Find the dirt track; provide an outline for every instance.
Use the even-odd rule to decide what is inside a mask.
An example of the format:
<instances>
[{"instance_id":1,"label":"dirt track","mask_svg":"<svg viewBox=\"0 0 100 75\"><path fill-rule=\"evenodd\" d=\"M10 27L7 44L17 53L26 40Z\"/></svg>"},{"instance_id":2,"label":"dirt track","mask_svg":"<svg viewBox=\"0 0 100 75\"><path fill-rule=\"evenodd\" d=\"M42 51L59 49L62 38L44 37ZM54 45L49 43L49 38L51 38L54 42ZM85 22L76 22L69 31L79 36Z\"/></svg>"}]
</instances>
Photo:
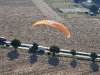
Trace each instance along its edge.
<instances>
[{"instance_id":1,"label":"dirt track","mask_svg":"<svg viewBox=\"0 0 100 75\"><path fill-rule=\"evenodd\" d=\"M64 19L57 15L57 13L53 10L52 9L52 8L47 5L43 0L32 0L34 3L44 14L45 15L49 18L48 19L60 21L64 20Z\"/></svg>"}]
</instances>

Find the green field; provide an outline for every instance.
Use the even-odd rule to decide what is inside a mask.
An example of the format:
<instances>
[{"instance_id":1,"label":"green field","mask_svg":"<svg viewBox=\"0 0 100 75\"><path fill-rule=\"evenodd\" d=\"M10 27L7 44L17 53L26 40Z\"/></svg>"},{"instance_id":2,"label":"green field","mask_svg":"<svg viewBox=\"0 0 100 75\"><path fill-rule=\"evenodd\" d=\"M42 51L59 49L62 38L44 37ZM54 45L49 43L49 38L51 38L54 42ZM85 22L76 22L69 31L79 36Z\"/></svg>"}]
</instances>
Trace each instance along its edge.
<instances>
[{"instance_id":1,"label":"green field","mask_svg":"<svg viewBox=\"0 0 100 75\"><path fill-rule=\"evenodd\" d=\"M51 6L54 8L76 8L74 5L74 4L73 0L43 0L46 2ZM78 7L82 7L79 3Z\"/></svg>"},{"instance_id":2,"label":"green field","mask_svg":"<svg viewBox=\"0 0 100 75\"><path fill-rule=\"evenodd\" d=\"M64 18L99 18L100 16L100 14L99 14L96 16L92 16L88 14L80 13L82 14L76 13L59 13L60 16Z\"/></svg>"},{"instance_id":3,"label":"green field","mask_svg":"<svg viewBox=\"0 0 100 75\"><path fill-rule=\"evenodd\" d=\"M72 8L70 9L75 8L84 8L79 2L77 7L75 6L74 5L74 0L44 0L49 6L55 10L58 14L64 18L86 18L84 17L89 18L93 17L92 18L98 17L96 18L100 17L100 14L99 14L95 16L91 16L90 14L87 14L80 12L73 13L75 12L69 13L64 13L63 11L63 13L58 9L63 8Z\"/></svg>"}]
</instances>

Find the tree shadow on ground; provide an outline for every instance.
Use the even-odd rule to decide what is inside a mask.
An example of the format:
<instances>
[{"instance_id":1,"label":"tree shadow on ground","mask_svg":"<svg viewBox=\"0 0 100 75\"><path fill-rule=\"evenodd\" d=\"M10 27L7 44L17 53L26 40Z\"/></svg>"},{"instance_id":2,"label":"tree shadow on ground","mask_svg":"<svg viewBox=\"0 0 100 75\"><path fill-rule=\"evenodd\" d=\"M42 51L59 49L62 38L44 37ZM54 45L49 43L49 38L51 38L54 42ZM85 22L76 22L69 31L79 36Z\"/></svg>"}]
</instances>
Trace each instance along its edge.
<instances>
[{"instance_id":1,"label":"tree shadow on ground","mask_svg":"<svg viewBox=\"0 0 100 75\"><path fill-rule=\"evenodd\" d=\"M30 54L35 54L33 53L40 55L42 55L46 52L44 51L33 51L29 49L28 52Z\"/></svg>"},{"instance_id":2,"label":"tree shadow on ground","mask_svg":"<svg viewBox=\"0 0 100 75\"><path fill-rule=\"evenodd\" d=\"M30 64L35 64L33 63L37 62L37 60L38 56L34 53L30 56Z\"/></svg>"},{"instance_id":3,"label":"tree shadow on ground","mask_svg":"<svg viewBox=\"0 0 100 75\"><path fill-rule=\"evenodd\" d=\"M0 42L0 45L3 46L7 43L5 42Z\"/></svg>"},{"instance_id":4,"label":"tree shadow on ground","mask_svg":"<svg viewBox=\"0 0 100 75\"><path fill-rule=\"evenodd\" d=\"M44 55L46 53L43 51L39 51L35 53L38 55Z\"/></svg>"},{"instance_id":5,"label":"tree shadow on ground","mask_svg":"<svg viewBox=\"0 0 100 75\"><path fill-rule=\"evenodd\" d=\"M35 64L33 63L37 62L37 60L38 56L36 55L42 55L46 52L40 51L36 51L28 50L28 53L33 55L30 56L30 64Z\"/></svg>"},{"instance_id":6,"label":"tree shadow on ground","mask_svg":"<svg viewBox=\"0 0 100 75\"><path fill-rule=\"evenodd\" d=\"M76 68L77 64L76 60L75 59L71 59L73 60L70 62L71 67Z\"/></svg>"},{"instance_id":7,"label":"tree shadow on ground","mask_svg":"<svg viewBox=\"0 0 100 75\"><path fill-rule=\"evenodd\" d=\"M28 52L29 54L33 54L33 51L29 49Z\"/></svg>"},{"instance_id":8,"label":"tree shadow on ground","mask_svg":"<svg viewBox=\"0 0 100 75\"><path fill-rule=\"evenodd\" d=\"M17 50L13 50L13 51L8 52L8 56L9 60L13 60L19 57L19 54Z\"/></svg>"},{"instance_id":9,"label":"tree shadow on ground","mask_svg":"<svg viewBox=\"0 0 100 75\"><path fill-rule=\"evenodd\" d=\"M99 65L95 62L96 63L92 62L90 65L93 71L95 72L99 71Z\"/></svg>"},{"instance_id":10,"label":"tree shadow on ground","mask_svg":"<svg viewBox=\"0 0 100 75\"><path fill-rule=\"evenodd\" d=\"M59 65L60 62L58 58L56 57L51 57L48 59L48 63L52 65L52 66L56 66Z\"/></svg>"},{"instance_id":11,"label":"tree shadow on ground","mask_svg":"<svg viewBox=\"0 0 100 75\"><path fill-rule=\"evenodd\" d=\"M99 6L100 9L100 1L98 0L97 1L93 1L93 3Z\"/></svg>"}]
</instances>

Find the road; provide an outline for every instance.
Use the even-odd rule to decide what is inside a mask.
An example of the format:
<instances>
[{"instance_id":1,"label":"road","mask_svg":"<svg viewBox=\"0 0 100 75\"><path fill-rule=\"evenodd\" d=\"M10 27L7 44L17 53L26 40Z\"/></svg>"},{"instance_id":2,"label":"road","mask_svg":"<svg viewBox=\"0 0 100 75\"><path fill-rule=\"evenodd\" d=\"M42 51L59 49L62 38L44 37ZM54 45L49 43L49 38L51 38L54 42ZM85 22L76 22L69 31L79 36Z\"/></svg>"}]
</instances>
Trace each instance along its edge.
<instances>
[{"instance_id":1,"label":"road","mask_svg":"<svg viewBox=\"0 0 100 75\"><path fill-rule=\"evenodd\" d=\"M77 58L78 57L91 58L90 55L90 53L82 52L77 51L76 54ZM29 48L33 45L29 44L20 44L22 45L18 48L29 50ZM60 49L60 53L58 54L71 55L70 50ZM49 47L39 46L39 48L41 48L45 50L45 52L49 52ZM100 54L96 54L98 55L97 59L100 59ZM8 42L7 40L6 44L10 44L9 40Z\"/></svg>"}]
</instances>

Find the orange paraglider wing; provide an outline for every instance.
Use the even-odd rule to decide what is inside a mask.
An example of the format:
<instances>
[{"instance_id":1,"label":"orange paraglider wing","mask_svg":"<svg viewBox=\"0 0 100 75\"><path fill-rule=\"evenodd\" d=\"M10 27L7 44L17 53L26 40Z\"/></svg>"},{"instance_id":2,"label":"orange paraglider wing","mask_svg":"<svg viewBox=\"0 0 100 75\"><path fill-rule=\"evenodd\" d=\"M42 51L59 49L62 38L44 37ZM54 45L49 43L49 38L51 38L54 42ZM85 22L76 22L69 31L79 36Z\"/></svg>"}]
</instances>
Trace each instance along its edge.
<instances>
[{"instance_id":1,"label":"orange paraglider wing","mask_svg":"<svg viewBox=\"0 0 100 75\"><path fill-rule=\"evenodd\" d=\"M60 25L56 24L53 24L55 28L57 28L66 34L67 38L71 37L70 36L70 31L69 33L68 29L66 29L63 25L59 24Z\"/></svg>"},{"instance_id":2,"label":"orange paraglider wing","mask_svg":"<svg viewBox=\"0 0 100 75\"><path fill-rule=\"evenodd\" d=\"M51 26L50 22L47 20L41 20L43 21L39 21L32 25L32 27L36 26L43 25Z\"/></svg>"},{"instance_id":3,"label":"orange paraglider wing","mask_svg":"<svg viewBox=\"0 0 100 75\"><path fill-rule=\"evenodd\" d=\"M51 20L41 20L43 21L39 21L32 25L32 27L41 25L45 25L54 27L60 30L65 33L65 34L67 37L68 39L70 37L70 33L66 27L61 24Z\"/></svg>"}]
</instances>

